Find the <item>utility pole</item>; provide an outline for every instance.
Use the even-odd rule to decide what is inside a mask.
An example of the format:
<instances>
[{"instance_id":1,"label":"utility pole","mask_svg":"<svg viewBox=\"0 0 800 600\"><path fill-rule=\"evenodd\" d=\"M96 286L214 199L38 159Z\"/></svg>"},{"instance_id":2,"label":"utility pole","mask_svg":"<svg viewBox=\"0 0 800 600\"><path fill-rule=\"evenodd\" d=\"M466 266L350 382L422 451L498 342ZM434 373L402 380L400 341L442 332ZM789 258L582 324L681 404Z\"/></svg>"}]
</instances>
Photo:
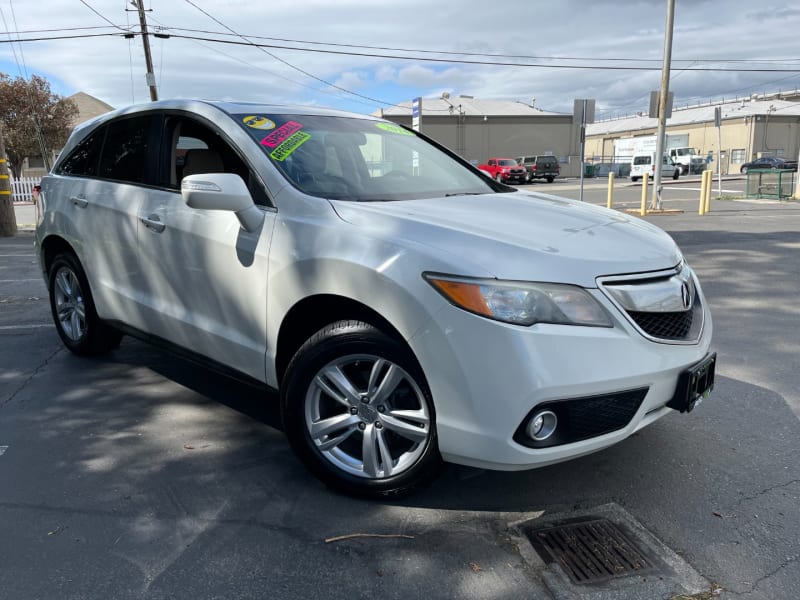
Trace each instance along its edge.
<instances>
[{"instance_id":1,"label":"utility pole","mask_svg":"<svg viewBox=\"0 0 800 600\"><path fill-rule=\"evenodd\" d=\"M664 52L662 68L662 76L659 101L659 108L654 181L653 185L654 190L651 208L662 209L662 188L661 181L665 139L666 121L671 59L675 4L675 0L667 0L667 11L665 31Z\"/></svg>"},{"instance_id":2,"label":"utility pole","mask_svg":"<svg viewBox=\"0 0 800 600\"><path fill-rule=\"evenodd\" d=\"M13 203L13 196L7 161L3 135L1 124L0 127L0 237L10 237L15 235L17 231L16 218Z\"/></svg>"},{"instance_id":3,"label":"utility pole","mask_svg":"<svg viewBox=\"0 0 800 600\"><path fill-rule=\"evenodd\" d=\"M147 71L146 78L150 93L151 101L158 101L158 96L154 72L152 62L147 25L143 0L131 0L131 4L135 6L138 10L142 38Z\"/></svg>"}]
</instances>

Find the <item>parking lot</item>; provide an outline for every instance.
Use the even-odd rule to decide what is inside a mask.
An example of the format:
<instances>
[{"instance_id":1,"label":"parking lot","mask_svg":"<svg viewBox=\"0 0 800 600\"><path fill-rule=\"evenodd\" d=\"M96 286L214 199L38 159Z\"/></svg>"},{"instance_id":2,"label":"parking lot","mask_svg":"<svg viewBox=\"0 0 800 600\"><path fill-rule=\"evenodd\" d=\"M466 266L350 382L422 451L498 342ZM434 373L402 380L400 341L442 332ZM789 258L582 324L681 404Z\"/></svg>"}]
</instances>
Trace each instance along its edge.
<instances>
[{"instance_id":1,"label":"parking lot","mask_svg":"<svg viewBox=\"0 0 800 600\"><path fill-rule=\"evenodd\" d=\"M716 390L693 413L670 415L615 447L574 461L528 472L497 473L450 466L431 487L408 499L376 504L330 493L298 464L281 431L275 398L267 392L215 374L128 337L108 358L81 359L64 350L50 321L47 293L35 260L30 231L0 242L0 598L304 598L321 593L332 598L681 598L800 598L800 520L796 517L800 491L800 307L800 260L800 204L773 200L712 200L712 213L698 217L698 178L665 185L665 203L682 213L646 217L672 234L700 278L714 314L714 347L719 357ZM657 568L650 573L577 586L537 556L518 523L555 522L583 516L604 516L623 523L635 540L648 548ZM526 190L577 197L577 181L521 186ZM625 181L618 186L620 208L638 206L641 187ZM587 180L585 200L605 205L603 181ZM744 181L724 181L724 190L741 191Z\"/></svg>"}]
</instances>

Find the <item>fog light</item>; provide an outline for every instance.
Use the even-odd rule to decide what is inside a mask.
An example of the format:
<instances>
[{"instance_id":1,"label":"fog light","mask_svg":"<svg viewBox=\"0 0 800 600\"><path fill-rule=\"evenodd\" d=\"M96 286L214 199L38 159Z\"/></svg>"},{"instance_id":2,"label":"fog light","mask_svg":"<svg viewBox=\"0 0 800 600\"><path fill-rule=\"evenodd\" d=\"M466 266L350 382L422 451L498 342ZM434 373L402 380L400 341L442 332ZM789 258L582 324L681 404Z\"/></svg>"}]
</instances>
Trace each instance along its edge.
<instances>
[{"instance_id":1,"label":"fog light","mask_svg":"<svg viewBox=\"0 0 800 600\"><path fill-rule=\"evenodd\" d=\"M529 437L536 441L542 441L547 439L555 432L558 420L556 414L548 409L537 413L531 418L526 428L526 432Z\"/></svg>"}]
</instances>

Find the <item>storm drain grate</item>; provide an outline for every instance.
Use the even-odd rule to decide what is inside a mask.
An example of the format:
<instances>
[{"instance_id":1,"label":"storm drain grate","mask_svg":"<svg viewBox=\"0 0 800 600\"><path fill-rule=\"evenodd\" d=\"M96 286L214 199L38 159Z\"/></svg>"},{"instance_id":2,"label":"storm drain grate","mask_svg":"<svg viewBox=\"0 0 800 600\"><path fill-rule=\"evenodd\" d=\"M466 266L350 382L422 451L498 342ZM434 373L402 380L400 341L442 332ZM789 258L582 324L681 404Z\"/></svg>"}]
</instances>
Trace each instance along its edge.
<instances>
[{"instance_id":1,"label":"storm drain grate","mask_svg":"<svg viewBox=\"0 0 800 600\"><path fill-rule=\"evenodd\" d=\"M657 570L654 562L647 558L626 533L613 522L603 518L589 519L535 529L528 529L526 533L536 551L547 564L558 562L574 584L596 583L624 576L645 574Z\"/></svg>"}]
</instances>

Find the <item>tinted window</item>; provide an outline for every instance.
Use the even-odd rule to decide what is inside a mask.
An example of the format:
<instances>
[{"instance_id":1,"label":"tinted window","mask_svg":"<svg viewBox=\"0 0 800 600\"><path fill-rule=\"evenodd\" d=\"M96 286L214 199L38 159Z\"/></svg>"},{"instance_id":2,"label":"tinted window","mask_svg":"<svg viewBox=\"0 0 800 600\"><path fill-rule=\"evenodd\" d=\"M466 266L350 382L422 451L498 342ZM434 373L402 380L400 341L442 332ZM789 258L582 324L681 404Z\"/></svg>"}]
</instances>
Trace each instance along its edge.
<instances>
[{"instance_id":1,"label":"tinted window","mask_svg":"<svg viewBox=\"0 0 800 600\"><path fill-rule=\"evenodd\" d=\"M146 179L149 138L153 116L148 115L115 121L109 125L99 169L99 177L134 183L147 183Z\"/></svg>"},{"instance_id":2,"label":"tinted window","mask_svg":"<svg viewBox=\"0 0 800 600\"><path fill-rule=\"evenodd\" d=\"M643 165L650 164L651 161L649 156L636 156L633 163L635 165Z\"/></svg>"},{"instance_id":3,"label":"tinted window","mask_svg":"<svg viewBox=\"0 0 800 600\"><path fill-rule=\"evenodd\" d=\"M105 128L101 128L82 140L66 159L62 162L59 168L59 173L80 176L96 176L101 149L105 132Z\"/></svg>"},{"instance_id":4,"label":"tinted window","mask_svg":"<svg viewBox=\"0 0 800 600\"><path fill-rule=\"evenodd\" d=\"M550 164L548 165L556 164L557 162L555 158L556 157L546 156L544 157L540 157L538 162L542 163L543 164Z\"/></svg>"}]
</instances>

